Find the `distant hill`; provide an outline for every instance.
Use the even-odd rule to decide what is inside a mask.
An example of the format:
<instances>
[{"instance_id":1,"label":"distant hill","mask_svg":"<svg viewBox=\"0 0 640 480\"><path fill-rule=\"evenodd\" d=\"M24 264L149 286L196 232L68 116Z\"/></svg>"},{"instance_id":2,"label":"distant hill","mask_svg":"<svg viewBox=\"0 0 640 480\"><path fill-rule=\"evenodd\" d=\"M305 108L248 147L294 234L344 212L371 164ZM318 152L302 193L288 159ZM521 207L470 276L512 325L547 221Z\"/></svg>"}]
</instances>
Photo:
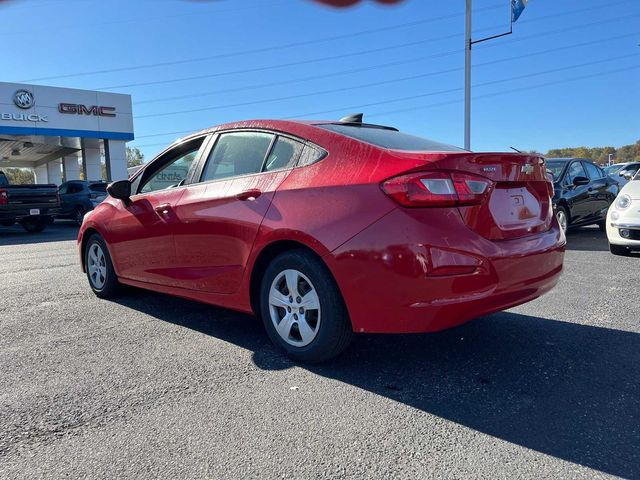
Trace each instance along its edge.
<instances>
[{"instance_id":1,"label":"distant hill","mask_svg":"<svg viewBox=\"0 0 640 480\"><path fill-rule=\"evenodd\" d=\"M547 152L545 156L550 158L559 157L573 157L588 158L593 160L597 163L605 165L608 163L608 155L613 154L612 159L617 163L633 161L640 161L640 139L635 144L625 145L618 148L608 146L606 147L572 147L557 149L552 149Z\"/></svg>"}]
</instances>

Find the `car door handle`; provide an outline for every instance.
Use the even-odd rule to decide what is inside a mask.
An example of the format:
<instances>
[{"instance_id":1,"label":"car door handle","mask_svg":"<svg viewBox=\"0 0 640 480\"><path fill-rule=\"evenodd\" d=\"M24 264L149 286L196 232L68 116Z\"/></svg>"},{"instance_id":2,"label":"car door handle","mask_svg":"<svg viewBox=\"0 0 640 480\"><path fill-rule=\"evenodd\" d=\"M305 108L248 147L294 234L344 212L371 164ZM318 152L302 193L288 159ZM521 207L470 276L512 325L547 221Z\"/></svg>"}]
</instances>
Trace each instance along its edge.
<instances>
[{"instance_id":1,"label":"car door handle","mask_svg":"<svg viewBox=\"0 0 640 480\"><path fill-rule=\"evenodd\" d=\"M161 204L156 206L155 209L156 212L160 214L167 215L169 212L171 208L171 205L167 203L163 204Z\"/></svg>"},{"instance_id":2,"label":"car door handle","mask_svg":"<svg viewBox=\"0 0 640 480\"><path fill-rule=\"evenodd\" d=\"M261 195L263 193L258 189L252 189L245 191L238 194L236 196L237 199L245 201L253 201Z\"/></svg>"}]
</instances>

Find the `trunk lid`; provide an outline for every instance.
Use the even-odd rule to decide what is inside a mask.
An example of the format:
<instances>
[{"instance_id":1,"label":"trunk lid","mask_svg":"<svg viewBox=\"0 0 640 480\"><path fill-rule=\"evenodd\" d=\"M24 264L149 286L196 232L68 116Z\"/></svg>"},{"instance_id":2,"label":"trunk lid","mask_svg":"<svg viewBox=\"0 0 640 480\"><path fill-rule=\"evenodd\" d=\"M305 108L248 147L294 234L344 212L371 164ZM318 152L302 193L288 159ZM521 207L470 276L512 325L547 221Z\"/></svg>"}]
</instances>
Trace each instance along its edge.
<instances>
[{"instance_id":1,"label":"trunk lid","mask_svg":"<svg viewBox=\"0 0 640 480\"><path fill-rule=\"evenodd\" d=\"M475 205L457 206L458 210L468 227L484 237L493 240L504 240L524 237L547 231L551 227L553 215L551 198L553 187L547 176L543 158L533 155L514 153L447 153L433 154L395 151L392 155L414 160L424 160L428 164L424 167L419 167L419 171L463 172L488 179L493 183L482 203Z\"/></svg>"}]
</instances>

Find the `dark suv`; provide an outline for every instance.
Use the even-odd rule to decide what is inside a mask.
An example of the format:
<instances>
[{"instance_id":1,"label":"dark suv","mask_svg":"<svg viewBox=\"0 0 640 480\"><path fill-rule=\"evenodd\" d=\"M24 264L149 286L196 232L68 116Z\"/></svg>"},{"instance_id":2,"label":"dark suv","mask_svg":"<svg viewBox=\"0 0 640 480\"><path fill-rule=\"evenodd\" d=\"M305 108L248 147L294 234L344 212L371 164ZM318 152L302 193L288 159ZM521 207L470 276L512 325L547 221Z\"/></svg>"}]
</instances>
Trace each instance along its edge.
<instances>
[{"instance_id":1,"label":"dark suv","mask_svg":"<svg viewBox=\"0 0 640 480\"><path fill-rule=\"evenodd\" d=\"M566 233L567 228L597 224L604 232L607 210L619 192L619 186L617 181L605 174L601 168L589 160L577 158L547 158L546 165L548 172L553 176L554 186L553 204L559 224Z\"/></svg>"},{"instance_id":2,"label":"dark suv","mask_svg":"<svg viewBox=\"0 0 640 480\"><path fill-rule=\"evenodd\" d=\"M91 182L79 180L73 180L64 183L59 187L59 192L61 212L57 217L75 220L78 225L81 225L85 214L91 210L106 198L107 194L106 189L108 183L102 182Z\"/></svg>"}]
</instances>

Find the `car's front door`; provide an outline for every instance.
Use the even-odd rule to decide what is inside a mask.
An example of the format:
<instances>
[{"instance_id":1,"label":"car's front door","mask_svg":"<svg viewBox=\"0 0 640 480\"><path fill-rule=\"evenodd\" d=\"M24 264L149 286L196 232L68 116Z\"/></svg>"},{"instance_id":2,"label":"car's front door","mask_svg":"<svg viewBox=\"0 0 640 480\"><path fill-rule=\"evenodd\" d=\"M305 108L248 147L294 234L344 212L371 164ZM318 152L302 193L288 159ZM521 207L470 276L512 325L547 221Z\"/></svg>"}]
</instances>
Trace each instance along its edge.
<instances>
[{"instance_id":1,"label":"car's front door","mask_svg":"<svg viewBox=\"0 0 640 480\"><path fill-rule=\"evenodd\" d=\"M119 275L124 278L145 282L175 286L177 273L176 256L173 234L173 226L176 221L175 206L185 192L186 184L204 141L204 136L177 146L160 156L151 163L133 180L131 201L127 203L118 200L118 207L110 224L109 243Z\"/></svg>"},{"instance_id":2,"label":"car's front door","mask_svg":"<svg viewBox=\"0 0 640 480\"><path fill-rule=\"evenodd\" d=\"M277 188L287 176L301 153L304 144L296 140L268 132L246 131L219 133L206 160L202 165L199 183L189 186L178 203L175 213L180 222L176 225L175 238L178 261L182 268L180 287L215 293L233 293L239 288L255 238Z\"/></svg>"}]
</instances>

